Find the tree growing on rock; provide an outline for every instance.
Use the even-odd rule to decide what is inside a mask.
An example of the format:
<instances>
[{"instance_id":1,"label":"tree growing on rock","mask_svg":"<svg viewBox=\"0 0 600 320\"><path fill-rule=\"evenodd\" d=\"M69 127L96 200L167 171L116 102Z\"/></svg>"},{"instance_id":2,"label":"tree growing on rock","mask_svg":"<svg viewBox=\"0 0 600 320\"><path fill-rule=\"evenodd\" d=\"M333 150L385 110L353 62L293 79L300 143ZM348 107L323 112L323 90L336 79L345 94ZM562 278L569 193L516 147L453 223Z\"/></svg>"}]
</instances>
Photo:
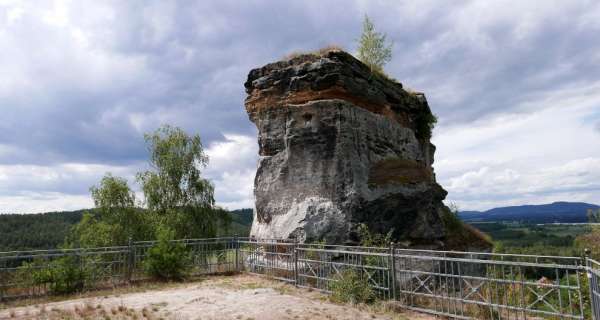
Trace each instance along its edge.
<instances>
[{"instance_id":1,"label":"tree growing on rock","mask_svg":"<svg viewBox=\"0 0 600 320\"><path fill-rule=\"evenodd\" d=\"M383 73L383 66L392 59L392 43L388 44L386 40L386 34L377 32L373 24L367 15L365 15L363 23L363 30L360 39L358 40L359 44L358 51L358 58L364 63L370 67L372 71Z\"/></svg>"}]
</instances>

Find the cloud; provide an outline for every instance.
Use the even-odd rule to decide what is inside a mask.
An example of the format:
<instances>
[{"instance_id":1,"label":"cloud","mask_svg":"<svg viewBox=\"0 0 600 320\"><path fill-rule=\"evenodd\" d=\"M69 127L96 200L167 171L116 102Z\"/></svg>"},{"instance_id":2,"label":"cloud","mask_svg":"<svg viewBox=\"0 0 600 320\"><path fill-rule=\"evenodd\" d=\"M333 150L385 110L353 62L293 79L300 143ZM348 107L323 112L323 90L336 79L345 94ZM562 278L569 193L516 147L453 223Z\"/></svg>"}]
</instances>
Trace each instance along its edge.
<instances>
[{"instance_id":1,"label":"cloud","mask_svg":"<svg viewBox=\"0 0 600 320\"><path fill-rule=\"evenodd\" d=\"M212 143L206 150L210 160L206 172L207 176L212 180L215 185L215 193L217 204L229 209L254 208L253 186L257 163L258 146L255 137L231 134L225 134L226 140Z\"/></svg>"},{"instance_id":2,"label":"cloud","mask_svg":"<svg viewBox=\"0 0 600 320\"><path fill-rule=\"evenodd\" d=\"M121 170L128 176L143 168L147 156L142 135L165 123L179 126L192 134L200 134L212 160L205 173L215 182L217 202L232 207L252 205L251 183L256 165L256 128L249 122L242 103L245 97L243 86L248 70L278 59L293 50L311 50L333 43L353 51L364 13L394 42L393 60L385 69L408 86L425 92L432 108L441 121L434 138L439 150L436 167L441 183L449 189L451 200L467 201L457 189L462 175L488 168L484 176L511 178L509 171L529 180L528 171L554 168L575 161L597 158L599 90L600 58L598 42L600 4L587 1L510 2L501 0L480 2L442 3L435 1L404 2L338 1L179 1L163 2L129 1L57 1L0 1L0 114L0 165L6 178L0 178L0 199L42 194L78 200L104 169ZM507 199L485 190L478 201L469 201L469 206L481 208L487 205L548 199L544 193ZM3 207L27 211L27 205L11 205L4 199ZM49 207L74 207L64 202L48 200ZM70 164L92 168L93 174L71 169ZM44 211L41 199L31 209ZM344 15L331 16L343 7ZM476 183L466 178L462 183Z\"/></svg>"},{"instance_id":3,"label":"cloud","mask_svg":"<svg viewBox=\"0 0 600 320\"><path fill-rule=\"evenodd\" d=\"M18 196L0 196L0 214L5 213L27 213L44 212L63 211L76 210L84 208L89 208L93 207L93 201L89 196L66 194L54 192L34 193L28 192Z\"/></svg>"},{"instance_id":4,"label":"cloud","mask_svg":"<svg viewBox=\"0 0 600 320\"><path fill-rule=\"evenodd\" d=\"M587 119L596 112L600 97L590 94L585 102L567 95L562 99L555 98L550 100L554 107L547 106L534 113L496 116L467 126L440 127L434 138L438 148L436 167L438 180L449 192L448 200L456 203L466 209L487 209L494 206L549 202L554 201L585 201L597 204L600 193L600 140L597 133ZM544 98L534 103L541 106L549 100Z\"/></svg>"}]
</instances>

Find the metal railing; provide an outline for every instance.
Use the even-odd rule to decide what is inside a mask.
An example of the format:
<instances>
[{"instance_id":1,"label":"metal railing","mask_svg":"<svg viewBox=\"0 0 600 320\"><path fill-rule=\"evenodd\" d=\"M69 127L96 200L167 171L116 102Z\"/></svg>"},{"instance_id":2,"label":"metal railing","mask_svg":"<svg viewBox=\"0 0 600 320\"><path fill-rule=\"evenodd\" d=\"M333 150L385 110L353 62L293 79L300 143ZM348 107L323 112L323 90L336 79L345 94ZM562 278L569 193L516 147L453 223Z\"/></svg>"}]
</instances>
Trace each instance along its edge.
<instances>
[{"instance_id":1,"label":"metal railing","mask_svg":"<svg viewBox=\"0 0 600 320\"><path fill-rule=\"evenodd\" d=\"M591 316L593 320L600 320L600 263L592 259L587 258L586 260L589 283L590 293Z\"/></svg>"},{"instance_id":2,"label":"metal railing","mask_svg":"<svg viewBox=\"0 0 600 320\"><path fill-rule=\"evenodd\" d=\"M515 255L477 254L457 252L416 252L412 250L396 250L396 260L398 273L399 299L404 306L410 309L457 318L513 319L524 319L537 317L563 319L584 319L584 311L581 282L583 269L580 258Z\"/></svg>"},{"instance_id":3,"label":"metal railing","mask_svg":"<svg viewBox=\"0 0 600 320\"><path fill-rule=\"evenodd\" d=\"M381 299L395 300L400 306L417 311L458 319L589 319L600 320L600 264L589 258L445 251L349 246L317 244L301 244L290 241L230 237L224 238L175 240L187 248L190 258L190 275L202 275L244 271L283 281L301 287L312 288L328 293L350 272L364 280ZM0 300L49 294L56 287L39 277L67 262L86 274L86 281L81 284L81 289L109 287L133 281L146 279L143 263L155 241L130 242L127 246L78 249L0 252Z\"/></svg>"}]
</instances>

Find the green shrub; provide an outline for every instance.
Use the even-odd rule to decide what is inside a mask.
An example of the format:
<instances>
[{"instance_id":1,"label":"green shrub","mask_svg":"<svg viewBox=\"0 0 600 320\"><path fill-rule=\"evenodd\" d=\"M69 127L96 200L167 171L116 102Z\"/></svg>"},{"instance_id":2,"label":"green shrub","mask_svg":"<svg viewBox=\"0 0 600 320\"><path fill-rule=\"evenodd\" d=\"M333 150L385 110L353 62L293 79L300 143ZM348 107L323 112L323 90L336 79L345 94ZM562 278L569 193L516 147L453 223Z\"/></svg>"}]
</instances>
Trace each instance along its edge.
<instances>
[{"instance_id":1,"label":"green shrub","mask_svg":"<svg viewBox=\"0 0 600 320\"><path fill-rule=\"evenodd\" d=\"M166 228L160 228L157 236L158 240L156 244L148 250L146 258L144 262L144 267L147 274L154 278L162 280L181 280L185 277L189 267L189 263L190 259L189 254L184 244L179 242L174 242L175 234L173 230Z\"/></svg>"},{"instance_id":2,"label":"green shrub","mask_svg":"<svg viewBox=\"0 0 600 320\"><path fill-rule=\"evenodd\" d=\"M51 271L51 276L52 282L50 287L52 292L56 294L66 294L83 290L87 276L84 268L80 265L78 257L72 256L67 256L54 261Z\"/></svg>"},{"instance_id":3,"label":"green shrub","mask_svg":"<svg viewBox=\"0 0 600 320\"><path fill-rule=\"evenodd\" d=\"M422 140L425 139L430 139L432 136L433 130L438 120L436 116L427 108L421 108L419 113L416 118L416 134L417 138Z\"/></svg>"},{"instance_id":4,"label":"green shrub","mask_svg":"<svg viewBox=\"0 0 600 320\"><path fill-rule=\"evenodd\" d=\"M79 257L73 256L66 256L54 260L48 263L40 260L33 261L28 263L26 262L19 268L18 275L25 285L30 286L36 286L47 285L51 294L67 294L83 290L89 277L88 273L83 264L79 263Z\"/></svg>"},{"instance_id":5,"label":"green shrub","mask_svg":"<svg viewBox=\"0 0 600 320\"><path fill-rule=\"evenodd\" d=\"M590 232L578 236L575 240L575 246L579 252L583 252L586 248L590 250L591 259L592 258L600 261L600 227L594 226Z\"/></svg>"},{"instance_id":6,"label":"green shrub","mask_svg":"<svg viewBox=\"0 0 600 320\"><path fill-rule=\"evenodd\" d=\"M360 223L357 228L360 238L360 245L366 247L389 247L392 242L392 237L394 230L393 228L385 234L376 233L371 231L366 224Z\"/></svg>"},{"instance_id":7,"label":"green shrub","mask_svg":"<svg viewBox=\"0 0 600 320\"><path fill-rule=\"evenodd\" d=\"M331 299L336 302L341 303L350 303L354 304L365 303L370 303L374 301L376 297L375 293L370 286L366 277L361 277L361 275L354 270L344 270L341 274L335 277L335 281L332 281L330 285L330 289L332 293Z\"/></svg>"}]
</instances>

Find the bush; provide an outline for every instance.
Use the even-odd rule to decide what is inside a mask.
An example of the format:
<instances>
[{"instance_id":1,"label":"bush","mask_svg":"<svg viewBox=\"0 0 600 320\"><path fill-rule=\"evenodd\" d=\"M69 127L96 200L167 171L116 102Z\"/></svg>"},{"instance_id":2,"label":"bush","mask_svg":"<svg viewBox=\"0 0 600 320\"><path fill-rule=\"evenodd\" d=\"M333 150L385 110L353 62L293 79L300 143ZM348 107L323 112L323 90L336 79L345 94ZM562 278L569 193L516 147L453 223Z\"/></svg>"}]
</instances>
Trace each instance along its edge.
<instances>
[{"instance_id":1,"label":"bush","mask_svg":"<svg viewBox=\"0 0 600 320\"><path fill-rule=\"evenodd\" d=\"M336 276L335 281L332 281L330 288L332 292L331 300L340 303L350 303L354 304L365 303L370 303L374 301L376 297L375 293L370 286L366 277L362 277L354 270L344 270L340 275Z\"/></svg>"},{"instance_id":2,"label":"bush","mask_svg":"<svg viewBox=\"0 0 600 320\"><path fill-rule=\"evenodd\" d=\"M51 292L58 294L66 294L82 290L83 289L87 278L84 267L83 269L78 262L78 257L69 256L58 259L54 262L51 271L51 277L52 281L51 286Z\"/></svg>"},{"instance_id":3,"label":"bush","mask_svg":"<svg viewBox=\"0 0 600 320\"><path fill-rule=\"evenodd\" d=\"M19 269L19 278L23 280L27 286L33 286L48 285L50 293L55 294L67 294L79 291L83 289L89 277L85 268L79 262L79 257L73 256L66 256L56 259L49 263L45 263L41 260L23 264Z\"/></svg>"},{"instance_id":4,"label":"bush","mask_svg":"<svg viewBox=\"0 0 600 320\"><path fill-rule=\"evenodd\" d=\"M366 247L389 247L392 242L392 237L394 230L393 228L384 235L379 233L372 232L365 223L360 223L357 228L359 234L360 240L360 245Z\"/></svg>"},{"instance_id":5,"label":"bush","mask_svg":"<svg viewBox=\"0 0 600 320\"><path fill-rule=\"evenodd\" d=\"M425 139L431 139L434 128L438 120L436 116L432 113L429 108L421 108L416 118L416 134L417 138L422 140Z\"/></svg>"},{"instance_id":6,"label":"bush","mask_svg":"<svg viewBox=\"0 0 600 320\"><path fill-rule=\"evenodd\" d=\"M154 278L161 280L181 280L185 278L189 265L190 257L184 244L179 242L174 242L175 234L173 230L166 228L160 228L157 236L158 240L156 244L148 250L146 258L144 262L144 267L147 274Z\"/></svg>"},{"instance_id":7,"label":"bush","mask_svg":"<svg viewBox=\"0 0 600 320\"><path fill-rule=\"evenodd\" d=\"M600 227L593 227L591 231L588 233L577 236L574 242L577 249L582 252L586 249L590 249L591 258L595 259L600 261Z\"/></svg>"}]
</instances>

